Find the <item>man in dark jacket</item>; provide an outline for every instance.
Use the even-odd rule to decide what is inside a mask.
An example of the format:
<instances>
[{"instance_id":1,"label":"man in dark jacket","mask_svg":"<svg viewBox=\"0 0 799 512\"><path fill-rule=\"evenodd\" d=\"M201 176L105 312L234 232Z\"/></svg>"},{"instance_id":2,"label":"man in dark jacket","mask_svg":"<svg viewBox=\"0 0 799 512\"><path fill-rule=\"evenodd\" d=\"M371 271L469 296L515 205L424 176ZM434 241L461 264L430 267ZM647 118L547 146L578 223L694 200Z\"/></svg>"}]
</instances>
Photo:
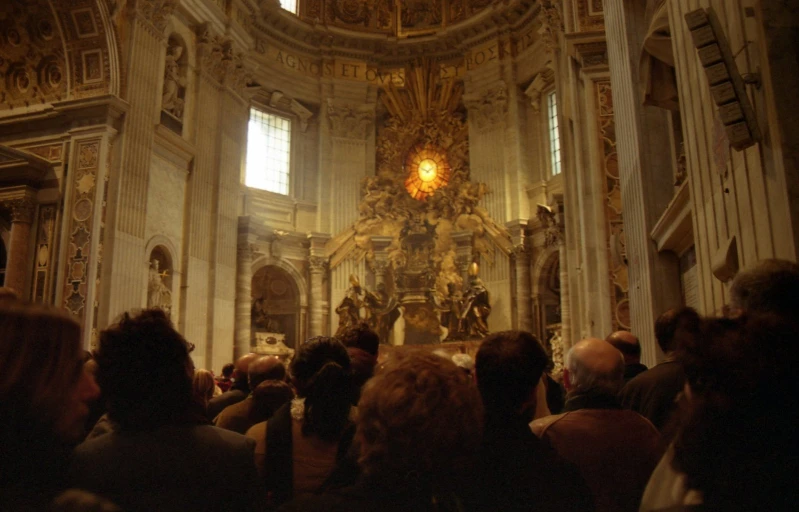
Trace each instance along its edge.
<instances>
[{"instance_id":1,"label":"man in dark jacket","mask_svg":"<svg viewBox=\"0 0 799 512\"><path fill-rule=\"evenodd\" d=\"M205 424L192 393L193 365L189 356L190 345L172 326L161 309L151 309L132 317L127 314L117 323L100 334L97 377L106 397L109 417L120 426L117 430L84 443L76 449L70 475L71 486L92 492L119 505L126 512L164 512L237 510L241 512L257 509L261 501L253 453L255 443L244 436Z\"/></svg>"},{"instance_id":2,"label":"man in dark jacket","mask_svg":"<svg viewBox=\"0 0 799 512\"><path fill-rule=\"evenodd\" d=\"M547 355L538 340L530 333L519 331L508 331L489 335L483 342L476 356L476 378L485 409L485 428L479 462L480 474L476 480L482 490L478 500L481 510L521 511L525 510L548 511L584 511L593 509L589 491L576 468L562 459L535 436L528 425L536 408L537 387L548 361Z\"/></svg>"},{"instance_id":3,"label":"man in dark jacket","mask_svg":"<svg viewBox=\"0 0 799 512\"><path fill-rule=\"evenodd\" d=\"M648 371L639 375L627 383L620 394L623 406L639 413L651 421L655 427L662 432L676 407L676 399L683 389L685 381L685 377L682 363L675 358L676 343L674 338L678 327L682 322L699 320L698 314L692 309L688 308L681 310L669 310L658 318L655 325L655 333L657 341L665 356L663 361Z\"/></svg>"},{"instance_id":4,"label":"man in dark jacket","mask_svg":"<svg viewBox=\"0 0 799 512\"><path fill-rule=\"evenodd\" d=\"M539 419L532 423L533 430L546 445L553 447L558 454L578 467L592 493L597 512L636 512L648 479L661 455L659 432L649 421L635 412L622 409L617 396L623 382L624 361L618 350L604 340L594 338L581 341L571 348L566 357L564 374L567 396L564 413Z\"/></svg>"}]
</instances>

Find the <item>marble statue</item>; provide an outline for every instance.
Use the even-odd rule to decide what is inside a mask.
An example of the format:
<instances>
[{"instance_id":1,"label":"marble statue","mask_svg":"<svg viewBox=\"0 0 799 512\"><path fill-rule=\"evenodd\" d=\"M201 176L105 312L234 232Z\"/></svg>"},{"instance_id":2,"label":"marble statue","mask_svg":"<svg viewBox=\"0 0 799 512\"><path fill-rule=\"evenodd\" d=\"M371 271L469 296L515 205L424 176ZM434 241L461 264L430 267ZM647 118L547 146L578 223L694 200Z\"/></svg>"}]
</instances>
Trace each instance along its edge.
<instances>
[{"instance_id":1,"label":"marble statue","mask_svg":"<svg viewBox=\"0 0 799 512\"><path fill-rule=\"evenodd\" d=\"M350 285L340 305L336 308L336 312L339 316L339 324L335 336L340 336L348 329L355 326L361 322L360 310L363 306L363 290L357 277L354 274L349 277Z\"/></svg>"},{"instance_id":2,"label":"marble statue","mask_svg":"<svg viewBox=\"0 0 799 512\"><path fill-rule=\"evenodd\" d=\"M283 333L277 321L269 316L264 306L264 298L258 298L253 301L251 308L251 322L252 326L259 330L271 333Z\"/></svg>"},{"instance_id":3,"label":"marble statue","mask_svg":"<svg viewBox=\"0 0 799 512\"><path fill-rule=\"evenodd\" d=\"M166 111L181 120L183 116L184 101L180 96L180 90L186 86L185 80L182 76L179 60L183 53L183 47L178 43L171 43L167 49L164 73L164 81L162 97L162 110Z\"/></svg>"},{"instance_id":4,"label":"marble statue","mask_svg":"<svg viewBox=\"0 0 799 512\"><path fill-rule=\"evenodd\" d=\"M171 313L171 291L167 286L164 281L167 275L167 270L161 272L159 268L160 265L158 259L153 259L150 264L148 284L148 299L147 304L148 308L159 308L163 310L167 313Z\"/></svg>"},{"instance_id":5,"label":"marble statue","mask_svg":"<svg viewBox=\"0 0 799 512\"><path fill-rule=\"evenodd\" d=\"M364 319L371 329L377 333L380 339L381 343L388 343L389 336L395 322L400 315L397 301L386 292L385 283L378 283L375 293L365 289L364 294L363 305L365 312Z\"/></svg>"},{"instance_id":6,"label":"marble statue","mask_svg":"<svg viewBox=\"0 0 799 512\"><path fill-rule=\"evenodd\" d=\"M463 298L463 308L461 317L464 323L464 328L468 337L473 338L482 338L489 334L489 330L487 320L491 311L490 296L482 281L478 276L478 266L473 262L469 270L470 278L470 287Z\"/></svg>"},{"instance_id":7,"label":"marble statue","mask_svg":"<svg viewBox=\"0 0 799 512\"><path fill-rule=\"evenodd\" d=\"M458 340L463 339L464 335L463 322L463 309L464 303L462 294L457 288L456 283L448 283L447 288L449 293L441 307L442 311L442 326L448 330L446 340Z\"/></svg>"}]
</instances>

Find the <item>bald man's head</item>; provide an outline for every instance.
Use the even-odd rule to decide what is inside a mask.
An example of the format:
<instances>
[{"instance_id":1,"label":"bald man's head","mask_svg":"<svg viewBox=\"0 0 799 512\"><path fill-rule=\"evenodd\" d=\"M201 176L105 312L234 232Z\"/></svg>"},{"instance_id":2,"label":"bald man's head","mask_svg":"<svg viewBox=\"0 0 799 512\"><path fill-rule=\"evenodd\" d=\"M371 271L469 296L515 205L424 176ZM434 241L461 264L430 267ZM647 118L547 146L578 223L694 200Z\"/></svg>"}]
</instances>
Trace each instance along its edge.
<instances>
[{"instance_id":1,"label":"bald man's head","mask_svg":"<svg viewBox=\"0 0 799 512\"><path fill-rule=\"evenodd\" d=\"M606 341L616 348L623 356L626 365L640 363L641 347L638 338L629 331L621 330L613 333L606 338Z\"/></svg>"},{"instance_id":2,"label":"bald man's head","mask_svg":"<svg viewBox=\"0 0 799 512\"><path fill-rule=\"evenodd\" d=\"M253 390L261 383L267 380L276 380L281 381L285 380L286 372L285 366L279 358L275 356L265 356L257 359L250 364L248 372L248 377L250 389Z\"/></svg>"},{"instance_id":3,"label":"bald man's head","mask_svg":"<svg viewBox=\"0 0 799 512\"><path fill-rule=\"evenodd\" d=\"M248 373L249 367L251 363L260 357L262 357L257 354L253 353L249 353L240 357L235 363L234 378L240 379L245 377Z\"/></svg>"},{"instance_id":4,"label":"bald man's head","mask_svg":"<svg viewBox=\"0 0 799 512\"><path fill-rule=\"evenodd\" d=\"M588 338L577 343L568 352L566 358L566 384L569 392L603 392L616 395L623 383L624 365L624 360L618 349L606 341L595 338Z\"/></svg>"}]
</instances>

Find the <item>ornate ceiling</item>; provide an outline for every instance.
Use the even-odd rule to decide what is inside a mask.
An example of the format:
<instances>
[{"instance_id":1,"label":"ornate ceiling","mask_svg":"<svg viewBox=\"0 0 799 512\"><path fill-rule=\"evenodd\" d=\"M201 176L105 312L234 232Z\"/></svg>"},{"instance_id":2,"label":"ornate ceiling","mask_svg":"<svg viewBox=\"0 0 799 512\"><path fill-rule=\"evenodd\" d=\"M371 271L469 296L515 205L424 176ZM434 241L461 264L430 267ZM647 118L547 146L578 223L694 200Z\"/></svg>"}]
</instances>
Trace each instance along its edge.
<instances>
[{"instance_id":1,"label":"ornate ceiling","mask_svg":"<svg viewBox=\"0 0 799 512\"><path fill-rule=\"evenodd\" d=\"M482 11L491 3L502 3L500 0L305 0L300 0L299 15L301 19L313 23L321 23L356 31L384 33L399 37L409 37L428 34L465 20Z\"/></svg>"},{"instance_id":2,"label":"ornate ceiling","mask_svg":"<svg viewBox=\"0 0 799 512\"><path fill-rule=\"evenodd\" d=\"M462 53L464 45L501 30L514 30L527 25L539 11L538 0L299 0L298 15L292 14L271 2L261 3L261 13L254 22L256 41L268 40L296 50L355 58L404 59L414 56L425 56Z\"/></svg>"}]
</instances>

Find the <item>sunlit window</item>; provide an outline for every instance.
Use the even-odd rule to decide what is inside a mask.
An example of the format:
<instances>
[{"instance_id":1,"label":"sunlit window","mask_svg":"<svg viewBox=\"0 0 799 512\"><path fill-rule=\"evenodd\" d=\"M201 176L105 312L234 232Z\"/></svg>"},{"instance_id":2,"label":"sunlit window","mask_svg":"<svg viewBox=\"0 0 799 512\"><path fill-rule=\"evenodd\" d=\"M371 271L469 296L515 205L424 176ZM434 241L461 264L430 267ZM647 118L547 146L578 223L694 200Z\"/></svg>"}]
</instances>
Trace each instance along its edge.
<instances>
[{"instance_id":1,"label":"sunlit window","mask_svg":"<svg viewBox=\"0 0 799 512\"><path fill-rule=\"evenodd\" d=\"M247 186L286 195L289 194L290 151L291 131L291 120L255 109L251 109L247 145L246 174L245 182Z\"/></svg>"},{"instance_id":2,"label":"sunlit window","mask_svg":"<svg viewBox=\"0 0 799 512\"><path fill-rule=\"evenodd\" d=\"M280 4L283 9L295 14L297 14L297 1L299 0L280 0Z\"/></svg>"},{"instance_id":3,"label":"sunlit window","mask_svg":"<svg viewBox=\"0 0 799 512\"><path fill-rule=\"evenodd\" d=\"M557 112L557 101L555 91L548 95L547 107L548 117L551 166L551 171L552 177L561 173L561 153Z\"/></svg>"}]
</instances>

